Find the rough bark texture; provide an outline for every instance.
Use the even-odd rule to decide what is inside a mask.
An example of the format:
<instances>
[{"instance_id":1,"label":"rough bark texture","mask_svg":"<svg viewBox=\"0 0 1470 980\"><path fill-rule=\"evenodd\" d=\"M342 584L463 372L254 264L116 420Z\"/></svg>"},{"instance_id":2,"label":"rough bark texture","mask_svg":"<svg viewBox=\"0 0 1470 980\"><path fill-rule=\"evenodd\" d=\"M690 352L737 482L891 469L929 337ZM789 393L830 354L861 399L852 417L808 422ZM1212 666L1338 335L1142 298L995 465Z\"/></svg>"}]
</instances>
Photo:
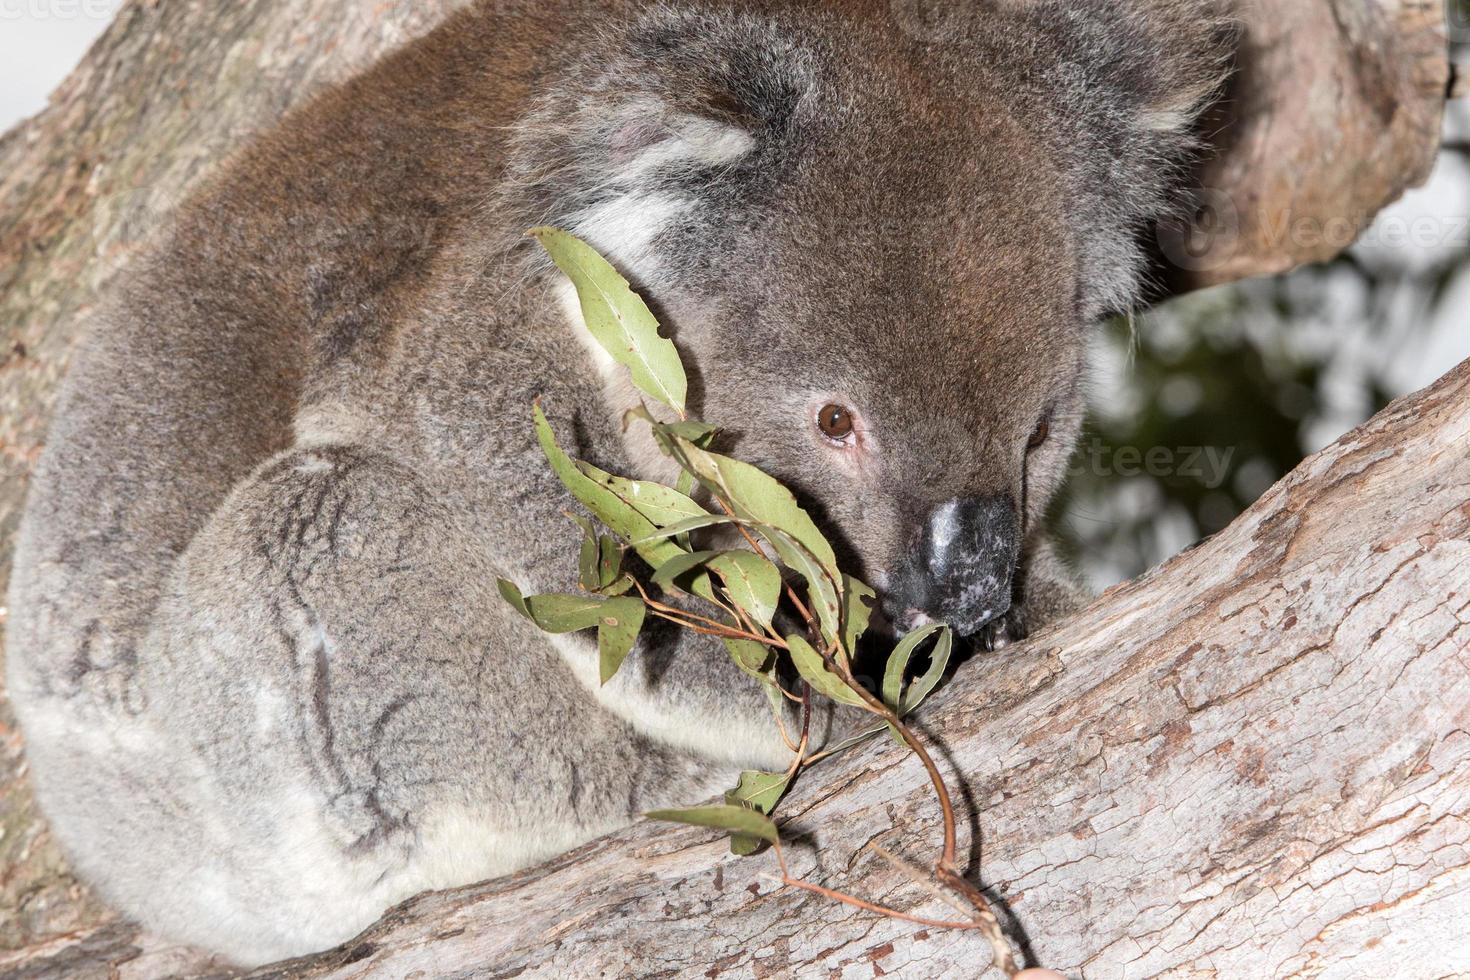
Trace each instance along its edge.
<instances>
[{"instance_id":1,"label":"rough bark texture","mask_svg":"<svg viewBox=\"0 0 1470 980\"><path fill-rule=\"evenodd\" d=\"M1073 624L1006 656L971 665L928 717L968 782L986 843L978 873L1011 901L1041 960L1091 976L1204 975L1442 976L1470 970L1470 730L1466 623L1470 621L1470 370L1462 369L1429 395L1403 403L1303 468L1221 537L1107 598ZM43 113L0 141L0 568L69 350L77 313L178 199L231 147L316 90L429 27L465 0L256 0L248 4L134 0ZM733 863L697 834L641 827L508 881L421 899L392 913L361 942L296 968L314 975L437 975L457 967L565 975L677 972L779 973L809 965L841 975L978 973L989 955L976 937L914 929L789 893L773 894L768 858ZM1422 176L1433 151L1446 80L1441 3L1385 0L1243 0L1246 44L1228 146L1206 179L1256 214L1366 218ZM146 976L211 969L207 962L135 934L70 878L28 796L19 734L0 699L0 951L0 973L22 976ZM793 833L808 830L824 845L817 878L907 906L924 898L857 844L873 839L922 859L937 818L914 762L875 744L812 774L789 808ZM1207 261L1190 284L1268 272L1332 253L1342 242L1311 248L1245 221L1226 262Z\"/></svg>"},{"instance_id":2,"label":"rough bark texture","mask_svg":"<svg viewBox=\"0 0 1470 980\"><path fill-rule=\"evenodd\" d=\"M1384 207L1427 178L1434 164L1451 77L1443 0L1235 0L1241 35L1235 80L1207 128L1212 151L1200 169L1198 209L1189 220L1160 228L1160 249L1170 266L1170 286L1178 291L1282 272L1305 263L1329 260L1355 241Z\"/></svg>"},{"instance_id":3,"label":"rough bark texture","mask_svg":"<svg viewBox=\"0 0 1470 980\"><path fill-rule=\"evenodd\" d=\"M1470 362L1426 393L1406 399L1303 465L1226 532L1141 580L1113 591L1072 622L1017 649L969 663L923 718L966 786L970 853L985 883L1008 901L1041 962L1086 977L1446 977L1470 972ZM978 975L990 958L977 934L918 928L774 885L770 856L735 860L705 833L644 824L512 878L407 902L342 950L259 972L260 977L429 977L473 970L494 976ZM948 911L865 847L871 842L921 861L936 850L938 811L918 763L884 739L813 771L784 810L797 872L919 914L942 917ZM121 963L143 949L127 926L111 926L17 957L34 976L77 976L79 964ZM139 976L166 963L153 951L122 971Z\"/></svg>"}]
</instances>

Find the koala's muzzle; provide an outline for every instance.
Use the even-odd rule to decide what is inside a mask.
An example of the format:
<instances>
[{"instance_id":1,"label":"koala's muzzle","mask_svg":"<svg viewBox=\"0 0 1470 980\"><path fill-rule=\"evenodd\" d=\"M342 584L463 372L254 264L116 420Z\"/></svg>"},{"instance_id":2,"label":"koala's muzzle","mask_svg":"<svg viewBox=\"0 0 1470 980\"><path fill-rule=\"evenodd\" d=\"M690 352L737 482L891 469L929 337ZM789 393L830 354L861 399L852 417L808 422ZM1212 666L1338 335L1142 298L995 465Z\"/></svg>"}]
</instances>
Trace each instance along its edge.
<instances>
[{"instance_id":1,"label":"koala's muzzle","mask_svg":"<svg viewBox=\"0 0 1470 980\"><path fill-rule=\"evenodd\" d=\"M896 578L887 600L890 615L903 632L932 621L948 623L959 635L970 636L1011 609L1013 581L1020 550L1020 529L1015 507L1009 496L950 500L934 510L925 523L908 564Z\"/></svg>"}]
</instances>

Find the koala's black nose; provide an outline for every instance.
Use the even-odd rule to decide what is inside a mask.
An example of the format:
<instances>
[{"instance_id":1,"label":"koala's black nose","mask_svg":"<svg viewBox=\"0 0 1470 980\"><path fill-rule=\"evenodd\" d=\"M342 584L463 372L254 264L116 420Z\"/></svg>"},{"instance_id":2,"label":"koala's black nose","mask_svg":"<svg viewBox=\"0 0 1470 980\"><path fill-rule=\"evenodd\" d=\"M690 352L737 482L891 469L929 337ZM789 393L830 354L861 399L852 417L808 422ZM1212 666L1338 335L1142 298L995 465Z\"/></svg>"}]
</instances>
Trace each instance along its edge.
<instances>
[{"instance_id":1,"label":"koala's black nose","mask_svg":"<svg viewBox=\"0 0 1470 980\"><path fill-rule=\"evenodd\" d=\"M905 570L895 580L889 602L891 617L906 630L930 620L947 623L962 635L971 635L1007 612L1012 604L1013 578L1020 551L1020 530L1016 510L1009 497L954 499L937 507L926 522Z\"/></svg>"}]
</instances>

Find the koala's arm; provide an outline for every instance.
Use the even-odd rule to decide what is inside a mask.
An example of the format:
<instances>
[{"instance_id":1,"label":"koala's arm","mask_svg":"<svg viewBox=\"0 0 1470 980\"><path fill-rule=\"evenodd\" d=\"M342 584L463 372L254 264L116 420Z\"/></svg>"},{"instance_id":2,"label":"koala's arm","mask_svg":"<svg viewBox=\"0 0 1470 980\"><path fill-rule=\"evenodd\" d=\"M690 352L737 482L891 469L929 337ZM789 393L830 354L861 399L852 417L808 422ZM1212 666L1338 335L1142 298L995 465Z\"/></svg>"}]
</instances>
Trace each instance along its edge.
<instances>
[{"instance_id":1,"label":"koala's arm","mask_svg":"<svg viewBox=\"0 0 1470 980\"><path fill-rule=\"evenodd\" d=\"M1043 530L1032 534L1024 547L1017 585L1022 600L1006 624L1007 639L1019 639L1078 611L1090 600L1091 596L1081 577L1064 559L1050 534Z\"/></svg>"},{"instance_id":2,"label":"koala's arm","mask_svg":"<svg viewBox=\"0 0 1470 980\"><path fill-rule=\"evenodd\" d=\"M127 781L112 780L107 806L94 804L83 825L67 820L103 890L169 933L219 949L243 962L264 962L342 941L370 922L382 908L415 892L501 874L622 825L652 806L698 801L729 786L730 771L646 737L611 713L597 709L563 656L506 605L494 588L498 570L471 515L447 503L432 480L381 454L345 446L283 452L239 485L180 557L141 655L141 694L170 768L197 774L193 780L159 777L134 800ZM160 866L121 874L114 860L88 853L118 839L118 820L136 820L131 848Z\"/></svg>"}]
</instances>

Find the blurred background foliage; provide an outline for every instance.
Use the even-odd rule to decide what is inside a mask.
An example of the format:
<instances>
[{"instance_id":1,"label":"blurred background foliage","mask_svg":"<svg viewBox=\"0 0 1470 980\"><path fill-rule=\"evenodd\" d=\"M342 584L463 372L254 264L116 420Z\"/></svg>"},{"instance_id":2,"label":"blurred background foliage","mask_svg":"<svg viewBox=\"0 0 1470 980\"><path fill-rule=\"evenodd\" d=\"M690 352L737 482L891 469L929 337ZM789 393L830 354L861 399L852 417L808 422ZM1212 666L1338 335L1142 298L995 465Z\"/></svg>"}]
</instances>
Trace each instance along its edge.
<instances>
[{"instance_id":1,"label":"blurred background foliage","mask_svg":"<svg viewBox=\"0 0 1470 980\"><path fill-rule=\"evenodd\" d=\"M1108 324L1095 339L1089 418L1066 493L1053 514L1071 557L1096 589L1130 578L1223 528L1306 456L1326 446L1398 397L1426 386L1470 354L1470 105L1452 103L1442 154L1431 181L1383 214L1360 243L1334 263L1307 268L1280 278L1228 286L1185 297L1137 317ZM1458 62L1470 57L1470 0L1456 0L1450 24Z\"/></svg>"}]
</instances>

